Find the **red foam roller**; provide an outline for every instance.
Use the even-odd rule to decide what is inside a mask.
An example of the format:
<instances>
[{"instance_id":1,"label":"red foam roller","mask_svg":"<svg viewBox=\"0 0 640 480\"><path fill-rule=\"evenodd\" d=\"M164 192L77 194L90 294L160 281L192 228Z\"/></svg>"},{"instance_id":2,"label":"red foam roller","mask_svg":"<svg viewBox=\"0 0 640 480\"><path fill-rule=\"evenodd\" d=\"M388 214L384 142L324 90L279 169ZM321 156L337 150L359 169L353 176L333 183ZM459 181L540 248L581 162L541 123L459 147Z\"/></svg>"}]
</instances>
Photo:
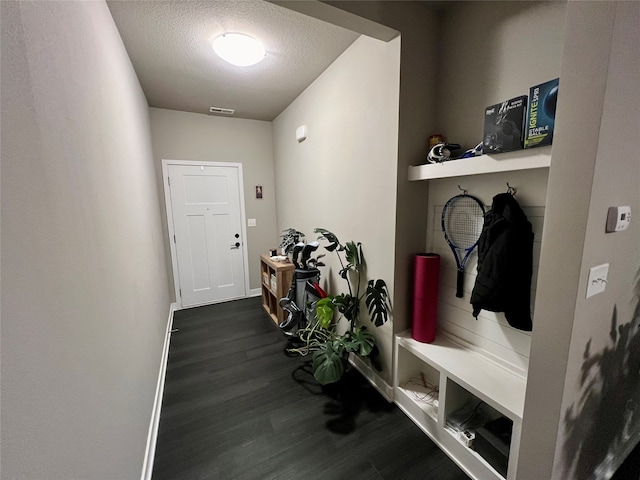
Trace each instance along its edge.
<instances>
[{"instance_id":1,"label":"red foam roller","mask_svg":"<svg viewBox=\"0 0 640 480\"><path fill-rule=\"evenodd\" d=\"M430 343L435 341L437 321L437 311L439 287L440 259L439 255L431 253L423 253L415 255L414 267L413 309L412 322L412 337L416 340L423 343Z\"/></svg>"}]
</instances>

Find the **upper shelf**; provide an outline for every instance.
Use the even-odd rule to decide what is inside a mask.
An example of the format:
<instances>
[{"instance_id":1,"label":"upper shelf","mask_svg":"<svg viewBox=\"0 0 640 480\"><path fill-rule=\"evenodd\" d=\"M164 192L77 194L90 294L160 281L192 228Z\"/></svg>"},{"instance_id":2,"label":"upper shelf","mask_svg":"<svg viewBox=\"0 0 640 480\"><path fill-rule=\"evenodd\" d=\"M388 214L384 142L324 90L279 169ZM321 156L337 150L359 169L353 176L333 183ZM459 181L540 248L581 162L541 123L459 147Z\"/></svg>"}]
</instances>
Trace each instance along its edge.
<instances>
[{"instance_id":1,"label":"upper shelf","mask_svg":"<svg viewBox=\"0 0 640 480\"><path fill-rule=\"evenodd\" d=\"M481 156L449 161L437 164L428 164L413 166L409 166L408 180L413 181L471 175L550 167L551 161L551 146L532 148L498 154Z\"/></svg>"}]
</instances>

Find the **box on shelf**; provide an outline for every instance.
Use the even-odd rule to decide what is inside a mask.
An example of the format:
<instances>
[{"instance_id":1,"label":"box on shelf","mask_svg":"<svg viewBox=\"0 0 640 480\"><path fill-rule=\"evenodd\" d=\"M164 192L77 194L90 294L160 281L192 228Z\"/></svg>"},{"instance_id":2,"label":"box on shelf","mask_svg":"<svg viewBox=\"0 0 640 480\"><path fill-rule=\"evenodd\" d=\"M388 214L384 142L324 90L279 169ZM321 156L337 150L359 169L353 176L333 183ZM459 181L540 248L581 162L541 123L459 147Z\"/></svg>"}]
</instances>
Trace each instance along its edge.
<instances>
[{"instance_id":1,"label":"box on shelf","mask_svg":"<svg viewBox=\"0 0 640 480\"><path fill-rule=\"evenodd\" d=\"M527 111L525 142L524 144L525 148L530 148L552 144L559 84L559 79L556 79L531 87L529 95L529 105Z\"/></svg>"},{"instance_id":2,"label":"box on shelf","mask_svg":"<svg viewBox=\"0 0 640 480\"><path fill-rule=\"evenodd\" d=\"M485 110L483 146L483 154L489 154L505 152L522 149L524 137L524 124L527 108L527 96L523 95L488 107Z\"/></svg>"},{"instance_id":3,"label":"box on shelf","mask_svg":"<svg viewBox=\"0 0 640 480\"><path fill-rule=\"evenodd\" d=\"M276 275L274 274L271 275L270 285L272 290L275 291L277 290L277 282Z\"/></svg>"}]
</instances>

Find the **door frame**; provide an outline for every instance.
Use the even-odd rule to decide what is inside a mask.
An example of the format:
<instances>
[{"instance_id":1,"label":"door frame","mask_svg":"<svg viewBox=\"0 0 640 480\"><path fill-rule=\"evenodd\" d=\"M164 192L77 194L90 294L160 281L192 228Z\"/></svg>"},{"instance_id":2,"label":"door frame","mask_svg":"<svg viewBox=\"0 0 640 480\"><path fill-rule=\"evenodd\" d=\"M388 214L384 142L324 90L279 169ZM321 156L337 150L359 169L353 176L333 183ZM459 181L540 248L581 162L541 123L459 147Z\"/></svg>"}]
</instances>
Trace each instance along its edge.
<instances>
[{"instance_id":1,"label":"door frame","mask_svg":"<svg viewBox=\"0 0 640 480\"><path fill-rule=\"evenodd\" d=\"M165 205L168 233L168 240L170 248L174 289L174 293L178 310L192 307L184 307L182 304L182 297L180 294L180 285L179 281L176 245L173 239L175 235L173 220L173 215L169 185L169 167L173 165L190 166L217 167L228 167L237 168L240 197L241 235L244 270L245 298L249 297L250 289L247 237L244 187L242 163L206 161L180 160L162 159L162 180L164 192ZM221 303L227 300L225 300L212 303Z\"/></svg>"}]
</instances>

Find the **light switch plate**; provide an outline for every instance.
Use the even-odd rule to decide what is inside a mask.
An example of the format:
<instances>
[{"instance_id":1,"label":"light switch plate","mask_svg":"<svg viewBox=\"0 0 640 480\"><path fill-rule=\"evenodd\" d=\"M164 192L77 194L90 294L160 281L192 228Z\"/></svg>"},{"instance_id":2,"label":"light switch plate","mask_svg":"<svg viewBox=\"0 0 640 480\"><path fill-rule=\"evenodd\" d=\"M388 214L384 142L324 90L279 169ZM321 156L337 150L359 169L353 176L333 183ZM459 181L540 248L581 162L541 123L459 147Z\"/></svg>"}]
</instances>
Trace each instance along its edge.
<instances>
[{"instance_id":1,"label":"light switch plate","mask_svg":"<svg viewBox=\"0 0 640 480\"><path fill-rule=\"evenodd\" d=\"M609 264L604 264L590 268L587 288L586 295L586 299L597 294L605 291L607 282Z\"/></svg>"},{"instance_id":2,"label":"light switch plate","mask_svg":"<svg viewBox=\"0 0 640 480\"><path fill-rule=\"evenodd\" d=\"M250 219L248 219L247 222L248 227L255 227L256 225L256 219L254 218Z\"/></svg>"}]
</instances>

